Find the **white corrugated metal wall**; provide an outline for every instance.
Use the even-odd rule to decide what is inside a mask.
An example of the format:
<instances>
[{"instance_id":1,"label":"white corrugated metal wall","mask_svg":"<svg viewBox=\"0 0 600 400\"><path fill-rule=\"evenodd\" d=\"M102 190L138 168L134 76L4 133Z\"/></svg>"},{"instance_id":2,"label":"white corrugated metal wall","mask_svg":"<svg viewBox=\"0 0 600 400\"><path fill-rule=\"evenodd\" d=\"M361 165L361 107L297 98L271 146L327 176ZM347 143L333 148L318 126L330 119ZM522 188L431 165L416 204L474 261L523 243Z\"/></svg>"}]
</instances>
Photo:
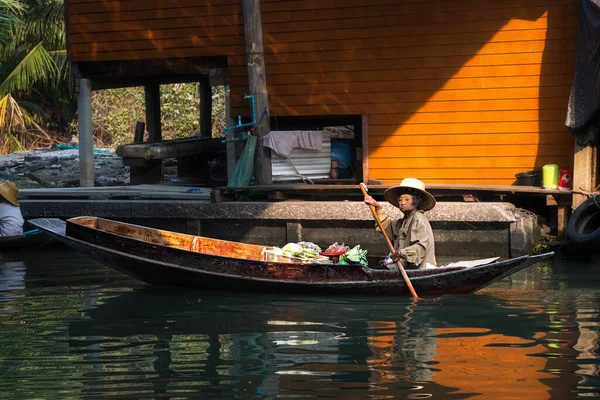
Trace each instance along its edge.
<instances>
[{"instance_id":1,"label":"white corrugated metal wall","mask_svg":"<svg viewBox=\"0 0 600 400\"><path fill-rule=\"evenodd\" d=\"M310 179L319 179L328 178L331 168L331 135L326 129L323 133L323 144L322 149L317 150L298 148L294 148L290 156L290 160L273 152L271 157L272 173L272 179L278 182L285 181L299 180L300 178L296 176L291 176L297 174L290 162L292 162L300 174Z\"/></svg>"}]
</instances>

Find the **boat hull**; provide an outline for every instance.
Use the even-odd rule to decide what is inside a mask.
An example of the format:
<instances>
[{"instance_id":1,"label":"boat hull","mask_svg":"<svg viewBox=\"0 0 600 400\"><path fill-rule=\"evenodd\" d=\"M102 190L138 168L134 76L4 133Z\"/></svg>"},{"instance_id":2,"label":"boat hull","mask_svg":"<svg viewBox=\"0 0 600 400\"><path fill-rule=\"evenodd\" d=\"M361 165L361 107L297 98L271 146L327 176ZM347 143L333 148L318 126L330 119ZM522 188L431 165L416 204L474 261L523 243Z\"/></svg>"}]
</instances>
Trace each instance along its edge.
<instances>
[{"instance_id":1,"label":"boat hull","mask_svg":"<svg viewBox=\"0 0 600 400\"><path fill-rule=\"evenodd\" d=\"M7 250L5 251L14 250L32 248L39 248L47 246L52 243L53 239L45 233L41 232L36 232L31 234L25 235L12 236L0 237L0 250Z\"/></svg>"},{"instance_id":2,"label":"boat hull","mask_svg":"<svg viewBox=\"0 0 600 400\"><path fill-rule=\"evenodd\" d=\"M358 266L283 263L216 256L154 244L78 225L69 225L68 236L65 222L54 219L41 219L30 222L70 247L85 253L102 264L148 283L158 285L174 285L192 288L231 291L321 294L411 296L408 288L398 271L384 270ZM548 258L551 254L530 257L526 256L472 268L441 268L426 270L407 270L412 284L419 296L437 296L445 294L458 294L471 293L543 259Z\"/></svg>"}]
</instances>

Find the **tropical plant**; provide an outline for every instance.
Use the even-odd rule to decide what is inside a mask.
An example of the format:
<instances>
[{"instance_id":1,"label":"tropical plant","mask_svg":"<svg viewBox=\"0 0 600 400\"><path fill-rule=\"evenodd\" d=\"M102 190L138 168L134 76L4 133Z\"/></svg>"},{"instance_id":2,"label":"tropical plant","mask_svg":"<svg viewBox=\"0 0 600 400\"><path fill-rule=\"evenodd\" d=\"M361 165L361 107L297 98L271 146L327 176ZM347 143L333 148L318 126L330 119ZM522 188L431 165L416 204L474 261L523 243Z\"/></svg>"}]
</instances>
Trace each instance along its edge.
<instances>
[{"instance_id":1,"label":"tropical plant","mask_svg":"<svg viewBox=\"0 0 600 400\"><path fill-rule=\"evenodd\" d=\"M47 131L64 131L75 113L76 103L69 87L70 73L65 52L64 5L63 0L0 0L0 40L4 41L0 54L0 152L4 153L23 149L42 142L49 143L56 141Z\"/></svg>"},{"instance_id":2,"label":"tropical plant","mask_svg":"<svg viewBox=\"0 0 600 400\"><path fill-rule=\"evenodd\" d=\"M140 87L121 88L96 91L92 94L93 126L94 136L98 146L115 148L119 145L133 142L135 126L137 121L145 121L144 98L144 89ZM191 137L200 134L198 83L179 83L175 84L161 85L161 120L163 139L169 139ZM212 90L212 131L213 137L222 137L225 126L225 86L214 86ZM76 121L72 125L75 132Z\"/></svg>"}]
</instances>

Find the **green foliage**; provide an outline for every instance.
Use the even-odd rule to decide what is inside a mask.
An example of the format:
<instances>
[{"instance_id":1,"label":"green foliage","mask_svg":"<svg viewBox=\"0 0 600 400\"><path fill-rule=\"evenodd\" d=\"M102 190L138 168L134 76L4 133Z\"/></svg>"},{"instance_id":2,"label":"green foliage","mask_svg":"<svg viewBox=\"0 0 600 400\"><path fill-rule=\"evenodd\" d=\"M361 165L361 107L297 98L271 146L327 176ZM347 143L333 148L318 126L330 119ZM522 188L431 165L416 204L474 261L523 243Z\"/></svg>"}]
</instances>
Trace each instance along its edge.
<instances>
[{"instance_id":1,"label":"green foliage","mask_svg":"<svg viewBox=\"0 0 600 400\"><path fill-rule=\"evenodd\" d=\"M65 48L64 5L63 0L0 0L0 40L5 43L0 49L0 95L3 105L0 109L0 151L4 152L22 148L51 143L57 141L46 132L48 128L63 131L74 114L74 99L69 86L70 72L66 66Z\"/></svg>"},{"instance_id":2,"label":"green foliage","mask_svg":"<svg viewBox=\"0 0 600 400\"><path fill-rule=\"evenodd\" d=\"M144 96L144 89L140 87L123 88L98 91L92 93L92 106L93 114L92 118L94 135L97 147L115 147L119 145L133 142L133 136L135 129L136 121L145 121ZM72 135L78 135L75 128Z\"/></svg>"},{"instance_id":3,"label":"green foliage","mask_svg":"<svg viewBox=\"0 0 600 400\"><path fill-rule=\"evenodd\" d=\"M197 84L189 83L181 84L161 85L161 109L162 117L161 119L163 138L168 139L181 138L194 136L200 134L199 113L199 98Z\"/></svg>"},{"instance_id":4,"label":"green foliage","mask_svg":"<svg viewBox=\"0 0 600 400\"><path fill-rule=\"evenodd\" d=\"M115 148L119 145L133 142L136 121L145 122L144 91L142 87L105 90L94 92L92 99L94 134L98 146ZM161 85L161 107L162 117L161 122L163 139L170 139L191 137L200 134L199 105L200 99L196 83L182 83L178 84ZM222 137L225 124L225 87L213 87L213 106L212 125L213 137ZM76 130L72 133L76 135Z\"/></svg>"},{"instance_id":5,"label":"green foliage","mask_svg":"<svg viewBox=\"0 0 600 400\"><path fill-rule=\"evenodd\" d=\"M21 15L25 8L23 4L18 0L0 0L0 43L7 43L11 38L11 34L14 27L19 21Z\"/></svg>"},{"instance_id":6,"label":"green foliage","mask_svg":"<svg viewBox=\"0 0 600 400\"><path fill-rule=\"evenodd\" d=\"M228 88L223 86L212 87L212 98L213 102L212 109L212 137L224 137L224 130L226 126L226 110L225 99Z\"/></svg>"}]
</instances>

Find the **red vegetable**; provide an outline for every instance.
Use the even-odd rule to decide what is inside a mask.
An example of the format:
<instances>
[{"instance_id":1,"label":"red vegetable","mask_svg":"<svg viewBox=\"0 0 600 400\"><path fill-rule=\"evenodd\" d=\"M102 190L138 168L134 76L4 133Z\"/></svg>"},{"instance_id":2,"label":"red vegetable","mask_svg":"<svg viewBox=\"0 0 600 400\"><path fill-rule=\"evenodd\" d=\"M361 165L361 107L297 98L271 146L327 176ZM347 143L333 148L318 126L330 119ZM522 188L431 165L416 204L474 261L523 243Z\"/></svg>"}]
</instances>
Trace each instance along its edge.
<instances>
[{"instance_id":1,"label":"red vegetable","mask_svg":"<svg viewBox=\"0 0 600 400\"><path fill-rule=\"evenodd\" d=\"M341 245L336 242L328 247L327 249L319 253L320 255L329 256L333 256L345 254L349 249L350 248L343 243Z\"/></svg>"}]
</instances>

